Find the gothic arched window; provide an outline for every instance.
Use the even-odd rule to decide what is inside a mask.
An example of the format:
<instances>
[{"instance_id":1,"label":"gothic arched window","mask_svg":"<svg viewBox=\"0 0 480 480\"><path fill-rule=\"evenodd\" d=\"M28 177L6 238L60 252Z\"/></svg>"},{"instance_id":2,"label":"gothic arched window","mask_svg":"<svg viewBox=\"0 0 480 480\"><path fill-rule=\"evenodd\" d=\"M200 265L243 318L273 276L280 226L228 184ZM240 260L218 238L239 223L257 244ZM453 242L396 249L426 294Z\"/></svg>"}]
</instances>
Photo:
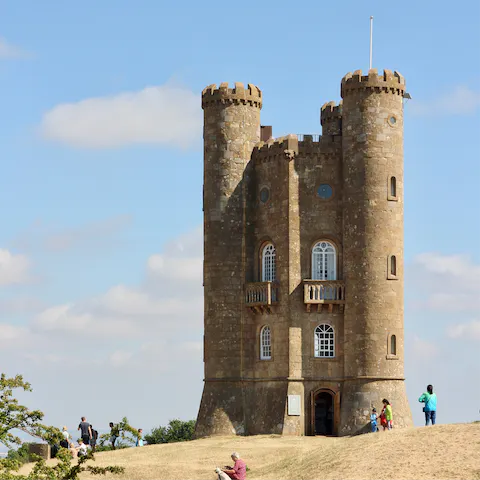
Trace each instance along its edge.
<instances>
[{"instance_id":1,"label":"gothic arched window","mask_svg":"<svg viewBox=\"0 0 480 480\"><path fill-rule=\"evenodd\" d=\"M263 282L272 281L276 281L276 251L275 247L272 243L268 243L263 247L262 254L262 273L261 277Z\"/></svg>"},{"instance_id":2,"label":"gothic arched window","mask_svg":"<svg viewBox=\"0 0 480 480\"><path fill-rule=\"evenodd\" d=\"M322 358L331 358L335 357L335 337L334 330L332 326L325 324L323 324L316 327L314 334L314 356Z\"/></svg>"},{"instance_id":3,"label":"gothic arched window","mask_svg":"<svg viewBox=\"0 0 480 480\"><path fill-rule=\"evenodd\" d=\"M315 244L312 250L312 280L336 280L337 275L336 270L336 250L334 245L327 241L322 240Z\"/></svg>"},{"instance_id":4,"label":"gothic arched window","mask_svg":"<svg viewBox=\"0 0 480 480\"><path fill-rule=\"evenodd\" d=\"M260 336L260 360L267 360L271 359L271 331L269 326L265 326L261 329Z\"/></svg>"}]
</instances>

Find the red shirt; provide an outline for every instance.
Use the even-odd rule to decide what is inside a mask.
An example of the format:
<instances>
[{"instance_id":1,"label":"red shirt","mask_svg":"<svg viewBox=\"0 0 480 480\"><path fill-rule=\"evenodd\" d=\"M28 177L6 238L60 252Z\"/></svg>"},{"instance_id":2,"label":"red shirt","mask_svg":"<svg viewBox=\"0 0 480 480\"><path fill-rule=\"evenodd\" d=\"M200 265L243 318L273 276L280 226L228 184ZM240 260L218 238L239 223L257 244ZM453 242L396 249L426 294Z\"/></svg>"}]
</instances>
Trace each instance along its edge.
<instances>
[{"instance_id":1,"label":"red shirt","mask_svg":"<svg viewBox=\"0 0 480 480\"><path fill-rule=\"evenodd\" d=\"M239 480L245 480L246 478L246 465L244 461L240 459L237 459L233 468L235 472L235 473L229 475L232 479Z\"/></svg>"}]
</instances>

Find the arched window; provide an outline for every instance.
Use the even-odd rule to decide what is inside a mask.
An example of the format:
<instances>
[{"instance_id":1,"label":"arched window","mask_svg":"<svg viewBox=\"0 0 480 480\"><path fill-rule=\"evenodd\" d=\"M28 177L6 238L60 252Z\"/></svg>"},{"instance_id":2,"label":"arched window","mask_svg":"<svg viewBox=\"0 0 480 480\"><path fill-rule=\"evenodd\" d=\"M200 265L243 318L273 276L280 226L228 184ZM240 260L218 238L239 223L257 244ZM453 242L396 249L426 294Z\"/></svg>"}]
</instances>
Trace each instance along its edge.
<instances>
[{"instance_id":1,"label":"arched window","mask_svg":"<svg viewBox=\"0 0 480 480\"><path fill-rule=\"evenodd\" d=\"M335 345L334 330L332 326L325 324L323 324L316 327L314 334L314 357L326 357L331 358L335 356Z\"/></svg>"},{"instance_id":2,"label":"arched window","mask_svg":"<svg viewBox=\"0 0 480 480\"><path fill-rule=\"evenodd\" d=\"M396 335L391 335L390 340L390 354L392 355L396 355Z\"/></svg>"},{"instance_id":3,"label":"arched window","mask_svg":"<svg viewBox=\"0 0 480 480\"><path fill-rule=\"evenodd\" d=\"M393 197L397 197L396 178L397 177L392 176L390 179L390 196Z\"/></svg>"},{"instance_id":4,"label":"arched window","mask_svg":"<svg viewBox=\"0 0 480 480\"><path fill-rule=\"evenodd\" d=\"M264 247L262 251L262 282L272 281L276 280L276 253L275 246L271 243L267 243Z\"/></svg>"},{"instance_id":5,"label":"arched window","mask_svg":"<svg viewBox=\"0 0 480 480\"><path fill-rule=\"evenodd\" d=\"M312 250L312 280L336 280L336 250L333 244L327 241L319 241L314 246Z\"/></svg>"},{"instance_id":6,"label":"arched window","mask_svg":"<svg viewBox=\"0 0 480 480\"><path fill-rule=\"evenodd\" d=\"M260 336L260 360L267 360L271 359L271 331L269 326L265 326L261 329Z\"/></svg>"},{"instance_id":7,"label":"arched window","mask_svg":"<svg viewBox=\"0 0 480 480\"><path fill-rule=\"evenodd\" d=\"M393 254L390 258L390 273L392 276L396 276L397 275L396 256L394 255Z\"/></svg>"}]
</instances>

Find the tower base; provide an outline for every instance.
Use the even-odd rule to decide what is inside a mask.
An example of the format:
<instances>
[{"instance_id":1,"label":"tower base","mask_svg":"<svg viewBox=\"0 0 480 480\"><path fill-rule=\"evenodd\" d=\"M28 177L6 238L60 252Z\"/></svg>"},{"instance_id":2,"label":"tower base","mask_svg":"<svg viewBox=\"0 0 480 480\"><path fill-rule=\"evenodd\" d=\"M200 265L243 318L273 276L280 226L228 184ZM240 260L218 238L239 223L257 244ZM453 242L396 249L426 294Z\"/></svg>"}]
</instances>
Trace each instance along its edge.
<instances>
[{"instance_id":1,"label":"tower base","mask_svg":"<svg viewBox=\"0 0 480 480\"><path fill-rule=\"evenodd\" d=\"M286 379L274 381L240 381L236 382L222 381L205 381L202 398L196 424L195 433L196 438L215 435L248 435L269 434L304 435L304 417L303 412L297 416L288 416L287 395L299 395L303 405L303 384L299 382L291 382Z\"/></svg>"},{"instance_id":2,"label":"tower base","mask_svg":"<svg viewBox=\"0 0 480 480\"><path fill-rule=\"evenodd\" d=\"M342 392L341 411L341 417L339 433L340 436L351 435L370 432L370 416L372 412L372 408L376 408L378 417L383 407L382 400L386 399L391 403L393 414L393 424L394 428L403 428L413 426L413 421L406 393L404 380L356 379L344 381Z\"/></svg>"}]
</instances>

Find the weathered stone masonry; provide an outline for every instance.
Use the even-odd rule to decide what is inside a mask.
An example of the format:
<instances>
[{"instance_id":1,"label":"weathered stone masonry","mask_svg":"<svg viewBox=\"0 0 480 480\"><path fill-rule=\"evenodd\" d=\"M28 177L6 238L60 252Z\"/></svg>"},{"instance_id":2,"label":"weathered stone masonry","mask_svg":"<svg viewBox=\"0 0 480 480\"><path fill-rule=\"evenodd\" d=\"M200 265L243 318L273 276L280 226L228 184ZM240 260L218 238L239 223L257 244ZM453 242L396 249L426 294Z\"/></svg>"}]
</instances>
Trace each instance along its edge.
<instances>
[{"instance_id":1,"label":"weathered stone masonry","mask_svg":"<svg viewBox=\"0 0 480 480\"><path fill-rule=\"evenodd\" d=\"M413 424L404 388L403 357L403 98L406 82L398 72L370 70L365 77L358 71L343 77L341 88L343 104L326 103L321 110L322 137L290 135L279 139L268 139L271 129L260 127L261 91L251 84L208 86L201 95L204 112L204 272L205 330L204 345L205 383L195 435L280 433L285 434L353 434L367 429L371 407L381 408L381 399L387 397L393 405L395 426L401 427ZM272 274L263 248L274 244L276 273ZM314 253L326 246L334 253Z\"/></svg>"}]
</instances>

